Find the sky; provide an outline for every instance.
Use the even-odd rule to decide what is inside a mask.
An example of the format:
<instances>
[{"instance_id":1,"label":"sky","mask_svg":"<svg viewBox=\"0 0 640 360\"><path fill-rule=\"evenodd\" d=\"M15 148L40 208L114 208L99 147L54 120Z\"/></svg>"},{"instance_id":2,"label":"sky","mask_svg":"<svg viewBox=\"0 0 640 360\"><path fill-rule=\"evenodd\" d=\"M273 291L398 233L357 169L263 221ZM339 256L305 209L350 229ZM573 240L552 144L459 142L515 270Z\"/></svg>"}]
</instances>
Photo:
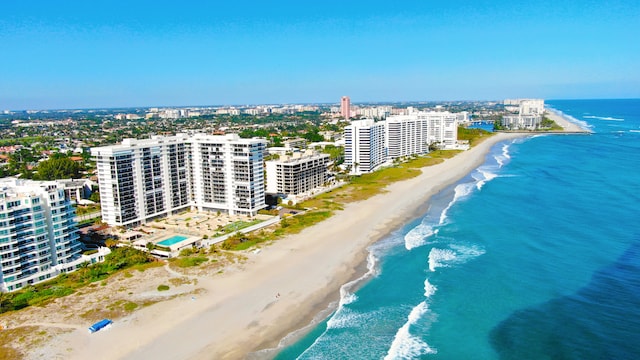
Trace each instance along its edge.
<instances>
[{"instance_id":1,"label":"sky","mask_svg":"<svg viewBox=\"0 0 640 360\"><path fill-rule=\"evenodd\" d=\"M576 1L557 0L523 1L484 0L324 1L140 1L132 0L62 1L0 0L0 110L167 106L230 105L290 103L337 103L344 94L354 102L481 100L527 97L550 99L605 98L640 98L640 0Z\"/></svg>"}]
</instances>

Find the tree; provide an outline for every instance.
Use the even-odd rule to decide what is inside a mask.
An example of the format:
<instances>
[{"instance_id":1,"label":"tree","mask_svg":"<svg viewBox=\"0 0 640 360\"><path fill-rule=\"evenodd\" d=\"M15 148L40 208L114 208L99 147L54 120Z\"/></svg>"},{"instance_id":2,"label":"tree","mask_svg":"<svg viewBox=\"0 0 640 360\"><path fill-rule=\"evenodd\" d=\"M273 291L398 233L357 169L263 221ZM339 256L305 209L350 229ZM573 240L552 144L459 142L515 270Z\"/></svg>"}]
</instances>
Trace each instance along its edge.
<instances>
[{"instance_id":1,"label":"tree","mask_svg":"<svg viewBox=\"0 0 640 360\"><path fill-rule=\"evenodd\" d=\"M99 203L100 201L100 193L98 192L94 192L90 195L89 200L90 200L94 202Z\"/></svg>"},{"instance_id":2,"label":"tree","mask_svg":"<svg viewBox=\"0 0 640 360\"><path fill-rule=\"evenodd\" d=\"M40 162L37 168L37 173L33 176L37 180L52 180L68 178L78 178L82 169L80 164L79 164L65 156L55 156L47 160Z\"/></svg>"}]
</instances>

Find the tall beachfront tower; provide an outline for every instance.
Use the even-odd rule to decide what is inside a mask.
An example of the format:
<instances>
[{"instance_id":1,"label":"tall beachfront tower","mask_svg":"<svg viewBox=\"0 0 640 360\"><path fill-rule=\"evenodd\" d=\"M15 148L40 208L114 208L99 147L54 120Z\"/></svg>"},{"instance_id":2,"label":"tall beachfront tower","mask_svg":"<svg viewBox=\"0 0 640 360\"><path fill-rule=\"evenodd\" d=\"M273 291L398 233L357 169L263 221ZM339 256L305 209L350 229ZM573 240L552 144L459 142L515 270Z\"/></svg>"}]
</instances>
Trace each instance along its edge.
<instances>
[{"instance_id":1,"label":"tall beachfront tower","mask_svg":"<svg viewBox=\"0 0 640 360\"><path fill-rule=\"evenodd\" d=\"M341 114L344 118L345 120L349 120L350 118L350 98L347 96L342 96L341 101Z\"/></svg>"},{"instance_id":2,"label":"tall beachfront tower","mask_svg":"<svg viewBox=\"0 0 640 360\"><path fill-rule=\"evenodd\" d=\"M54 181L41 182L8 178L0 179L0 291L14 291L26 286L47 280L63 272L74 271L83 261L81 257L81 246L74 219L75 215L70 202L66 199L63 187Z\"/></svg>"},{"instance_id":3,"label":"tall beachfront tower","mask_svg":"<svg viewBox=\"0 0 640 360\"><path fill-rule=\"evenodd\" d=\"M102 220L111 226L131 226L143 223L152 219L188 209L190 205L190 196L192 183L189 175L190 147L184 134L169 137L156 136L144 140L125 139L120 145L92 148L91 152L96 161L101 199Z\"/></svg>"},{"instance_id":4,"label":"tall beachfront tower","mask_svg":"<svg viewBox=\"0 0 640 360\"><path fill-rule=\"evenodd\" d=\"M125 139L121 145L92 148L92 154L96 160L101 198L103 221L113 226L134 226L190 208L202 210L222 211L231 214L257 215L257 211L265 207L263 154L267 140L257 139L241 139L235 134L220 136L198 134L191 136L179 134L171 137L155 136L145 140Z\"/></svg>"},{"instance_id":5,"label":"tall beachfront tower","mask_svg":"<svg viewBox=\"0 0 640 360\"><path fill-rule=\"evenodd\" d=\"M385 143L385 122L376 122L371 119L354 121L344 129L345 145L345 165L351 167L350 174L357 175L372 172L381 165L386 162Z\"/></svg>"},{"instance_id":6,"label":"tall beachfront tower","mask_svg":"<svg viewBox=\"0 0 640 360\"><path fill-rule=\"evenodd\" d=\"M429 123L426 118L417 114L403 115L391 116L386 119L385 138L387 150L387 154L390 159L418 154L423 154L429 152L428 127Z\"/></svg>"},{"instance_id":7,"label":"tall beachfront tower","mask_svg":"<svg viewBox=\"0 0 640 360\"><path fill-rule=\"evenodd\" d=\"M266 207L265 198L265 183L263 157L267 143L264 139L241 139L235 134L231 134L219 136L200 134L196 134L187 141L191 145L192 167L191 173L192 181L192 205L201 211L223 211L230 214L237 214L255 216L260 209Z\"/></svg>"}]
</instances>

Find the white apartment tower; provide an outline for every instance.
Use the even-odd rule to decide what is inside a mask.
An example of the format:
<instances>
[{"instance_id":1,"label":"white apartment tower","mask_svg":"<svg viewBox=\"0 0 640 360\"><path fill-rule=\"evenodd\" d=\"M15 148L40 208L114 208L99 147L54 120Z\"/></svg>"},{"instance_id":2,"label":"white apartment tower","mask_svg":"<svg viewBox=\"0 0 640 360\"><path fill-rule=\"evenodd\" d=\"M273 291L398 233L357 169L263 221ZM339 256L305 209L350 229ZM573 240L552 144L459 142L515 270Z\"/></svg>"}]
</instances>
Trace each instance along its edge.
<instances>
[{"instance_id":1,"label":"white apartment tower","mask_svg":"<svg viewBox=\"0 0 640 360\"><path fill-rule=\"evenodd\" d=\"M54 181L39 182L9 178L0 179L0 292L11 291L52 278L60 273L75 270L81 262L81 247L74 218L75 214L70 202L66 199L63 187Z\"/></svg>"},{"instance_id":2,"label":"white apartment tower","mask_svg":"<svg viewBox=\"0 0 640 360\"><path fill-rule=\"evenodd\" d=\"M502 125L507 128L512 130L521 129L534 130L539 127L542 121L542 117L544 112L544 99L508 99L504 101L506 111L517 112L517 114L508 115L504 115L502 119Z\"/></svg>"},{"instance_id":3,"label":"white apartment tower","mask_svg":"<svg viewBox=\"0 0 640 360\"><path fill-rule=\"evenodd\" d=\"M392 159L415 154L423 154L429 152L428 120L424 116L410 115L401 115L388 117L386 121L386 135L385 137L388 157Z\"/></svg>"},{"instance_id":4,"label":"white apartment tower","mask_svg":"<svg viewBox=\"0 0 640 360\"><path fill-rule=\"evenodd\" d=\"M420 118L426 119L428 122L428 143L433 144L444 149L452 149L456 148L457 142L457 131L459 119L465 116L465 113L435 112L419 112L415 114Z\"/></svg>"},{"instance_id":5,"label":"white apartment tower","mask_svg":"<svg viewBox=\"0 0 640 360\"><path fill-rule=\"evenodd\" d=\"M126 139L119 145L93 148L92 153L97 163L103 221L113 226L133 226L192 207L202 210L224 211L230 214L241 214L254 215L264 206L264 180L262 159L266 141L257 139L241 139L236 135L217 136L201 134L190 136L179 134L167 137L157 136L145 140Z\"/></svg>"},{"instance_id":6,"label":"white apartment tower","mask_svg":"<svg viewBox=\"0 0 640 360\"><path fill-rule=\"evenodd\" d=\"M266 187L266 192L272 194L277 194L296 195L304 193L321 186L327 181L327 165L329 161L329 154L315 154L310 151L303 154L297 153L291 156L284 156L277 160L269 161L265 162L267 176Z\"/></svg>"},{"instance_id":7,"label":"white apartment tower","mask_svg":"<svg viewBox=\"0 0 640 360\"><path fill-rule=\"evenodd\" d=\"M354 121L344 129L345 139L345 165L351 166L351 174L358 175L371 172L386 162L385 143L385 122L375 122L370 119L367 120L360 120Z\"/></svg>"},{"instance_id":8,"label":"white apartment tower","mask_svg":"<svg viewBox=\"0 0 640 360\"><path fill-rule=\"evenodd\" d=\"M264 176L263 154L266 148L266 140L258 139L242 139L234 134L220 136L197 134L190 138L192 162L192 204L199 210L224 211L230 214L256 215L257 211L265 207Z\"/></svg>"}]
</instances>

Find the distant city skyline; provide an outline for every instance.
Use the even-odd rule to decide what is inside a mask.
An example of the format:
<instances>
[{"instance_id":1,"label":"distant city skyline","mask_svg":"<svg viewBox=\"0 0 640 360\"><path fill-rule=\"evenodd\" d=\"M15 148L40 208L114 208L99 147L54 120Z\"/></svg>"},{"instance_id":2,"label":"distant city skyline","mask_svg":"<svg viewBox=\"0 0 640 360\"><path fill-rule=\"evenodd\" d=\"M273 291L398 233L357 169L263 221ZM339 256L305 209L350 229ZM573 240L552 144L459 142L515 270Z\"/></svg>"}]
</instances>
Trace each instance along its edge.
<instances>
[{"instance_id":1,"label":"distant city skyline","mask_svg":"<svg viewBox=\"0 0 640 360\"><path fill-rule=\"evenodd\" d=\"M508 98L572 99L579 98L640 98L640 47L636 37L640 34L640 3L630 0L581 2L564 0L531 2L493 1L403 2L402 6L385 1L347 2L329 0L321 3L239 1L210 4L188 1L159 5L155 2L115 0L105 3L75 1L55 2L0 2L0 110L59 109L256 104L340 103L341 96L348 95L352 103L410 101L498 100Z\"/></svg>"}]
</instances>

